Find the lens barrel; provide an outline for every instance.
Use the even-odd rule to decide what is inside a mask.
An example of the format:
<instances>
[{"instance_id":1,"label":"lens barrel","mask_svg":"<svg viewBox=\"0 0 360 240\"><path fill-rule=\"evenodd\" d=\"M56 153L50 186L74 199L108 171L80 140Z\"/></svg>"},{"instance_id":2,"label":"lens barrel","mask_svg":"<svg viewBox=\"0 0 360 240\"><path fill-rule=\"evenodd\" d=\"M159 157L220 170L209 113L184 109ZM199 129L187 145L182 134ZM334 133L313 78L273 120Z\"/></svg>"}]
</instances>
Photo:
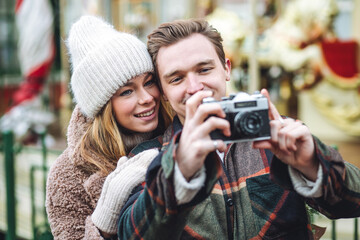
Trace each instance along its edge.
<instances>
[{"instance_id":1,"label":"lens barrel","mask_svg":"<svg viewBox=\"0 0 360 240\"><path fill-rule=\"evenodd\" d=\"M234 124L236 128L239 132L240 134L248 136L255 136L260 132L263 125L263 121L260 115L256 112L240 112L235 116L234 123Z\"/></svg>"}]
</instances>

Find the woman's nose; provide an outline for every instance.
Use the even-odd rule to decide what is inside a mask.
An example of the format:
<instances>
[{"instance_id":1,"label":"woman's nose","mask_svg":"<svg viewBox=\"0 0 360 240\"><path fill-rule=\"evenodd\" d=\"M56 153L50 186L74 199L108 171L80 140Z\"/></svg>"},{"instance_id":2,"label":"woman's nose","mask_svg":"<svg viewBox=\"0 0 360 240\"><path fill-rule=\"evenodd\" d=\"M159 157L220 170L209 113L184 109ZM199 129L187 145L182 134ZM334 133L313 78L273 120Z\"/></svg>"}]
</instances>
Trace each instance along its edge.
<instances>
[{"instance_id":1,"label":"woman's nose","mask_svg":"<svg viewBox=\"0 0 360 240\"><path fill-rule=\"evenodd\" d=\"M139 94L138 96L139 100L139 104L146 104L152 102L154 98L153 97L147 90L143 89L142 89Z\"/></svg>"}]
</instances>

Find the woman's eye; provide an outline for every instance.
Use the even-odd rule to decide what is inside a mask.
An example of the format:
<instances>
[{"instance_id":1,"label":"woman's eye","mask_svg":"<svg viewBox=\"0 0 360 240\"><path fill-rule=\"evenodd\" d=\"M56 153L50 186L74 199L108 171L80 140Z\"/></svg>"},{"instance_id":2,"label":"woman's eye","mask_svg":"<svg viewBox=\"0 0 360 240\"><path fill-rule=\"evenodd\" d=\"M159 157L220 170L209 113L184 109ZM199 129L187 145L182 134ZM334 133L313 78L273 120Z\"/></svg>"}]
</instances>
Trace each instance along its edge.
<instances>
[{"instance_id":1,"label":"woman's eye","mask_svg":"<svg viewBox=\"0 0 360 240\"><path fill-rule=\"evenodd\" d=\"M151 86L156 83L155 82L155 81L156 80L152 79L148 81L143 85L146 86Z\"/></svg>"},{"instance_id":2,"label":"woman's eye","mask_svg":"<svg viewBox=\"0 0 360 240\"><path fill-rule=\"evenodd\" d=\"M132 92L132 90L126 90L122 92L121 91L120 96L127 96L131 94Z\"/></svg>"}]
</instances>

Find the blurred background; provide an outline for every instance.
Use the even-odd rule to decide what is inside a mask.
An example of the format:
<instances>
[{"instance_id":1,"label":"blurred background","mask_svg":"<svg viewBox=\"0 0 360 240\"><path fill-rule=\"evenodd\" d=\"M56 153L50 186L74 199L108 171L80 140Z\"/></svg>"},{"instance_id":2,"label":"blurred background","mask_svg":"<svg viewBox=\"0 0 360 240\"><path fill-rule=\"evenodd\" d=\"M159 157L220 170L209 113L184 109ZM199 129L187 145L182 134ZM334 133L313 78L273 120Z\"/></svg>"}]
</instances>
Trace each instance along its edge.
<instances>
[{"instance_id":1,"label":"blurred background","mask_svg":"<svg viewBox=\"0 0 360 240\"><path fill-rule=\"evenodd\" d=\"M65 42L71 25L82 15L92 14L101 16L114 25L116 29L133 33L145 42L148 34L161 23L183 18L206 18L223 36L226 54L232 64L232 80L228 84L228 94L240 91L253 92L265 87L270 91L271 97L281 114L302 120L316 136L326 143L338 148L346 161L360 167L360 61L359 54L360 32L360 0L79 0L0 0L0 200L0 239L53 239L48 227L44 205L46 177L48 168L66 146L66 130L74 104L68 88L71 74ZM313 223L327 230L322 239L359 239L357 219L331 221L316 214L311 214Z\"/></svg>"}]
</instances>

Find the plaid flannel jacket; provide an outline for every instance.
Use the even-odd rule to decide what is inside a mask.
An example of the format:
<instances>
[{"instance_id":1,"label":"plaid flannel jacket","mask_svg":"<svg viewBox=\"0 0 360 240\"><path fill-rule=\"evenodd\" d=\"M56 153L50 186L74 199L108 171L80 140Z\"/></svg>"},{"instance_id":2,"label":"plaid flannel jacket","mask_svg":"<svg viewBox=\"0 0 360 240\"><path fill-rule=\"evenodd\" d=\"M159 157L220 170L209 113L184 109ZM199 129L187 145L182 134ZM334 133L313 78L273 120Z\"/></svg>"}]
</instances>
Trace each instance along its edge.
<instances>
[{"instance_id":1,"label":"plaid flannel jacket","mask_svg":"<svg viewBox=\"0 0 360 240\"><path fill-rule=\"evenodd\" d=\"M304 203L306 203L330 218L356 217L360 216L360 170L352 165L343 161L338 152L322 143L314 137L316 149L316 156L323 168L323 196L319 198L305 199L295 192L292 186L287 167L268 150L251 149L251 143L238 143L230 145L226 151L223 163L215 153L209 154L205 162L206 172L206 183L190 203L178 206L175 197L173 180L175 152L176 144L180 136L182 127L180 121L175 117L173 124L164 135L163 139L159 138L142 144L134 150L133 154L150 148L163 146L163 150L150 166L146 178L146 184L135 189L133 194L121 212L118 224L118 239L272 239L314 239Z\"/></svg>"}]
</instances>

